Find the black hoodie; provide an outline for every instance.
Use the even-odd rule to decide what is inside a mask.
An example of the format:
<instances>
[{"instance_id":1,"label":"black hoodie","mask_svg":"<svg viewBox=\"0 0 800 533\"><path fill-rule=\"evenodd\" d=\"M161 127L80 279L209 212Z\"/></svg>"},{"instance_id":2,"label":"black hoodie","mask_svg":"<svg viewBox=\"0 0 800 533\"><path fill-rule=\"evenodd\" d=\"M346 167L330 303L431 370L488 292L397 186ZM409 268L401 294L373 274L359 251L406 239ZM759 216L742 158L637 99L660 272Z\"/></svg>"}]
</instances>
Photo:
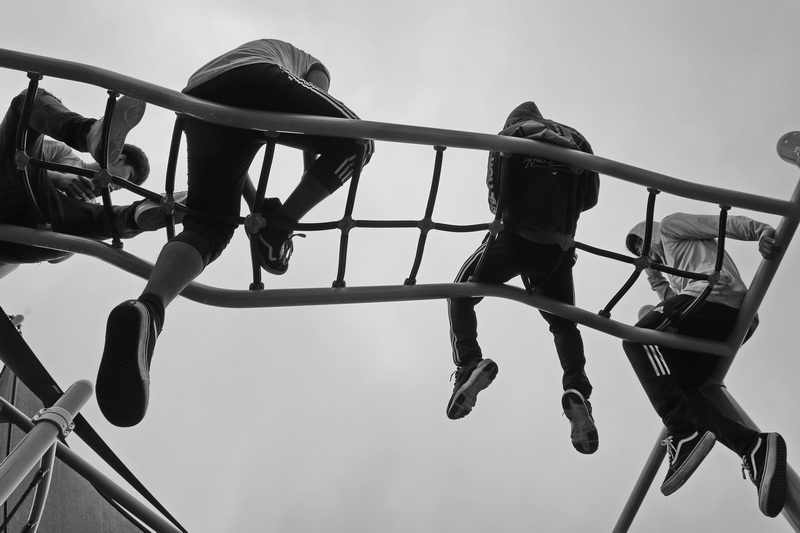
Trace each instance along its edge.
<instances>
[{"instance_id":1,"label":"black hoodie","mask_svg":"<svg viewBox=\"0 0 800 533\"><path fill-rule=\"evenodd\" d=\"M518 234L529 240L545 244L559 243L564 250L573 246L577 221L580 213L597 204L599 191L599 177L597 173L563 163L534 156L514 154L508 161L507 183L503 184L504 204L503 220L504 230ZM526 101L511 112L500 135L521 137L555 144L593 154L590 144L577 130L551 120L543 118L535 103ZM500 192L498 188L502 156L497 152L490 152L487 179L490 209L495 215Z\"/></svg>"}]
</instances>

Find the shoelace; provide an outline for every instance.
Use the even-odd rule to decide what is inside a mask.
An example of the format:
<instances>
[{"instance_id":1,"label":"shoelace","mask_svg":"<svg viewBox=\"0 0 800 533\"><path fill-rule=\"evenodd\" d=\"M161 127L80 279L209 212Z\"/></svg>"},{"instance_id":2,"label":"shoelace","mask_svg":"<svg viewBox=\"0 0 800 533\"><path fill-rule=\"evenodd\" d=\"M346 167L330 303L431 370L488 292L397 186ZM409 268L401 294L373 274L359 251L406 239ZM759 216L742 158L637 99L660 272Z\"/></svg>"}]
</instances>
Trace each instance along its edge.
<instances>
[{"instance_id":1,"label":"shoelace","mask_svg":"<svg viewBox=\"0 0 800 533\"><path fill-rule=\"evenodd\" d=\"M305 238L307 234L299 233L291 233L284 242L282 246L280 255L284 264L288 262L293 252L293 245L292 238L297 237Z\"/></svg>"},{"instance_id":2,"label":"shoelace","mask_svg":"<svg viewBox=\"0 0 800 533\"><path fill-rule=\"evenodd\" d=\"M461 367L457 367L457 369L451 373L449 381L453 383L453 379L455 376L455 381L458 382L460 376L464 371L465 370Z\"/></svg>"},{"instance_id":3,"label":"shoelace","mask_svg":"<svg viewBox=\"0 0 800 533\"><path fill-rule=\"evenodd\" d=\"M677 451L674 445L672 436L669 436L661 441L661 445L667 447L669 464L671 467L676 457Z\"/></svg>"},{"instance_id":4,"label":"shoelace","mask_svg":"<svg viewBox=\"0 0 800 533\"><path fill-rule=\"evenodd\" d=\"M748 474L753 481L753 477L751 465L746 455L742 455L742 471L743 479L747 479Z\"/></svg>"}]
</instances>

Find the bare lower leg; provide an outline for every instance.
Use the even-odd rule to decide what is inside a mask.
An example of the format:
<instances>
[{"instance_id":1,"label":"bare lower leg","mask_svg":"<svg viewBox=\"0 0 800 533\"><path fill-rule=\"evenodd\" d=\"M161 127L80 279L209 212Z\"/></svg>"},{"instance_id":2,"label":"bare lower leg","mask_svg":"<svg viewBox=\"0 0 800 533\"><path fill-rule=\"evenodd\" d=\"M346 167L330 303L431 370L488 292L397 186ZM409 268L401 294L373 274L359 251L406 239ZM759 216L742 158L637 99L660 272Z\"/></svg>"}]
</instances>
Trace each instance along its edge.
<instances>
[{"instance_id":1,"label":"bare lower leg","mask_svg":"<svg viewBox=\"0 0 800 533\"><path fill-rule=\"evenodd\" d=\"M204 266L200 255L195 248L181 241L173 241L166 244L159 255L152 273L143 292L158 295L166 307L179 295L181 291L201 273Z\"/></svg>"}]
</instances>

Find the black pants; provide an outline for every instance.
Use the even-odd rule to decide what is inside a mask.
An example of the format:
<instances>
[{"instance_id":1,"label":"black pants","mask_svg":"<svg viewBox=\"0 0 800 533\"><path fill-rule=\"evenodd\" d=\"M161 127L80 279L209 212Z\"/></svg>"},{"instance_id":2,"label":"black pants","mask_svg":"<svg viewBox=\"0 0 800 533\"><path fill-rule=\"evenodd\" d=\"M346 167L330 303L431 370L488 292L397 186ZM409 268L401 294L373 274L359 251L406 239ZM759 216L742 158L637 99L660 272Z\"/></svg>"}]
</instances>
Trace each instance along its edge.
<instances>
[{"instance_id":1,"label":"black pants","mask_svg":"<svg viewBox=\"0 0 800 533\"><path fill-rule=\"evenodd\" d=\"M188 207L215 215L235 217L240 211L242 191L248 170L257 152L267 141L266 135L262 132L222 126L194 119L188 119L185 124L188 158ZM315 86L277 66L264 64L256 64L233 69L191 90L188 94L215 103L249 109L352 119L359 118L343 104ZM358 145L355 139L282 133L276 138L277 143L320 155L308 170L302 179L313 179L322 184L328 191L333 192L352 176ZM197 248L206 265L218 257L231 239L236 226L189 215L183 221L184 231L175 238ZM375 148L370 140L366 145L365 164Z\"/></svg>"},{"instance_id":2,"label":"black pants","mask_svg":"<svg viewBox=\"0 0 800 533\"><path fill-rule=\"evenodd\" d=\"M624 341L623 348L648 397L670 434L681 434L699 429L712 431L721 443L739 455L744 455L755 439L757 432L723 415L719 410L700 390L711 375L719 361L719 357L715 355L652 345L645 345ZM704 302L677 326L676 333L713 340L725 340L733 329L739 310L728 306L715 303ZM694 301L694 296L676 296L662 302L640 320L636 326L655 330L667 317L677 315Z\"/></svg>"},{"instance_id":3,"label":"black pants","mask_svg":"<svg viewBox=\"0 0 800 533\"><path fill-rule=\"evenodd\" d=\"M61 194L48 178L45 170L30 167L28 173L31 186L37 204L55 231L78 236L100 239L112 238L112 223L121 237L131 237L139 233L133 222L133 212L136 206L114 207L113 222L109 222L102 205L86 202ZM24 185L15 160L15 140L27 89L12 100L10 107L0 124L0 222L36 228L38 220L25 192ZM41 159L43 139L45 135L60 141L79 151L88 151L87 133L96 120L84 117L67 109L58 99L40 88L33 104L27 132L26 154L32 158ZM4 243L0 251L3 260L15 262L36 262L48 259L45 252L34 248Z\"/></svg>"},{"instance_id":4,"label":"black pants","mask_svg":"<svg viewBox=\"0 0 800 533\"><path fill-rule=\"evenodd\" d=\"M486 255L479 277L479 282L502 284L521 274L527 275L544 296L569 304L574 306L574 286L572 272L574 261L574 248L564 252L557 244L541 244L533 242L511 233L500 232L487 253L486 245L488 237L462 267L456 278L455 282L467 282L472 275L482 256ZM590 398L592 387L585 372L585 358L582 338L575 322L542 311L541 314L549 324L563 372L562 384L564 389L576 389L586 398ZM475 308L482 298L448 299L448 306L454 362L458 367L483 356L477 340L477 320Z\"/></svg>"}]
</instances>

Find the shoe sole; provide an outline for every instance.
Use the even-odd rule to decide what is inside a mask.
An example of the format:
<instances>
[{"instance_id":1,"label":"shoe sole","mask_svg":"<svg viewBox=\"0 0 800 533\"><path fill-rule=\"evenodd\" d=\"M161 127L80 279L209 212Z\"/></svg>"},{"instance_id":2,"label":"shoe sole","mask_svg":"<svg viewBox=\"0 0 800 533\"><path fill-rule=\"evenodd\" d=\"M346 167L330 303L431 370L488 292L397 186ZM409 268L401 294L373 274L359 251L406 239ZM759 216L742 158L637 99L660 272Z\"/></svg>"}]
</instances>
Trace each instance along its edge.
<instances>
[{"instance_id":1,"label":"shoe sole","mask_svg":"<svg viewBox=\"0 0 800 533\"><path fill-rule=\"evenodd\" d=\"M662 484L661 491L664 496L668 496L681 488L702 462L713 447L716 441L714 434L706 431L701 440L692 452L686 459L679 469L675 471L673 475Z\"/></svg>"},{"instance_id":2,"label":"shoe sole","mask_svg":"<svg viewBox=\"0 0 800 533\"><path fill-rule=\"evenodd\" d=\"M126 96L122 96L115 104L108 137L108 164L110 165L116 162L121 154L127 134L141 121L145 112L146 106L145 102Z\"/></svg>"},{"instance_id":3,"label":"shoe sole","mask_svg":"<svg viewBox=\"0 0 800 533\"><path fill-rule=\"evenodd\" d=\"M147 349L152 333L146 312L133 305L117 306L110 314L108 319L104 350L98 372L96 383L97 401L101 411L108 421L119 427L129 427L137 424L144 418L149 400L149 376L147 358ZM135 330L131 325L136 325Z\"/></svg>"},{"instance_id":4,"label":"shoe sole","mask_svg":"<svg viewBox=\"0 0 800 533\"><path fill-rule=\"evenodd\" d=\"M454 393L447 407L447 417L454 420L462 418L469 414L476 404L478 393L487 388L494 379L498 372L498 365L491 360L488 359L481 362L473 371L469 378L459 390Z\"/></svg>"},{"instance_id":5,"label":"shoe sole","mask_svg":"<svg viewBox=\"0 0 800 533\"><path fill-rule=\"evenodd\" d=\"M138 228L144 231L155 231L163 228L167 225L166 217L162 205L151 200L150 203L144 203L139 205L134 214L134 220ZM174 202L185 204L188 197L188 192L182 191L173 194ZM185 213L181 211L175 210L173 217L174 224L178 224L182 223Z\"/></svg>"},{"instance_id":6,"label":"shoe sole","mask_svg":"<svg viewBox=\"0 0 800 533\"><path fill-rule=\"evenodd\" d=\"M592 454L597 451L599 444L599 438L597 429L592 417L588 410L587 406L577 393L566 392L562 397L562 406L565 415L571 423L571 439L573 446L579 453L586 454Z\"/></svg>"},{"instance_id":7,"label":"shoe sole","mask_svg":"<svg viewBox=\"0 0 800 533\"><path fill-rule=\"evenodd\" d=\"M787 491L786 464L787 451L784 439L778 433L769 433L767 437L767 449L764 470L760 486L758 488L760 510L768 517L776 517L782 510L785 503Z\"/></svg>"}]
</instances>

